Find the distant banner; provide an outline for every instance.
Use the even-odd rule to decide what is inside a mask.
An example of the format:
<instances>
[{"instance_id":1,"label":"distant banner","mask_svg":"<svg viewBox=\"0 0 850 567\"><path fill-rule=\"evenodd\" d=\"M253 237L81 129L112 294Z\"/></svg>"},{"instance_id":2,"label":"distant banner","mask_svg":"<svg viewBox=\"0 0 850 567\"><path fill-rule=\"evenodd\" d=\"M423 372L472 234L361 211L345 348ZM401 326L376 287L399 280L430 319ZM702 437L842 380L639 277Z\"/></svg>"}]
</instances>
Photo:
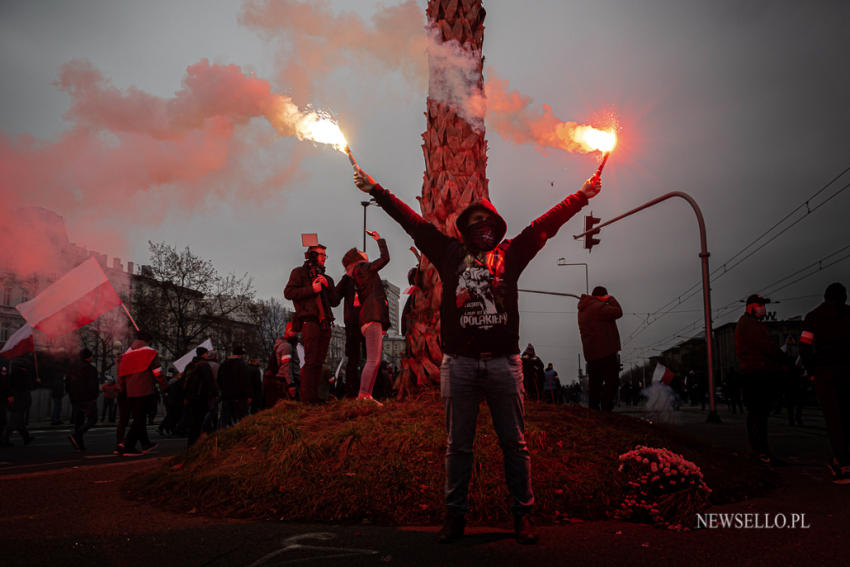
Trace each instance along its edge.
<instances>
[{"instance_id":1,"label":"distant banner","mask_svg":"<svg viewBox=\"0 0 850 567\"><path fill-rule=\"evenodd\" d=\"M202 343L185 354L173 363L173 365L181 374L196 355L196 348L201 347L206 348L209 352L214 350L211 340L208 338Z\"/></svg>"}]
</instances>

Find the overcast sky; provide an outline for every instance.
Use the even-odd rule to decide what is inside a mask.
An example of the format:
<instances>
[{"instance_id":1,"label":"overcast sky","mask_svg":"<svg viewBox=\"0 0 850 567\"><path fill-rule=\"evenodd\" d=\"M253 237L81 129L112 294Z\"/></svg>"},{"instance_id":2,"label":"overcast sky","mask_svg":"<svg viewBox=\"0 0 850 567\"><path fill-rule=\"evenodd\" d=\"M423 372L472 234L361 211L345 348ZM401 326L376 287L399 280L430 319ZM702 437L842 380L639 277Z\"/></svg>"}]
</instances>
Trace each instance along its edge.
<instances>
[{"instance_id":1,"label":"overcast sky","mask_svg":"<svg viewBox=\"0 0 850 567\"><path fill-rule=\"evenodd\" d=\"M847 258L793 284L796 272L821 259L824 266L850 255L850 235L850 171L810 201L811 214L797 208L850 166L850 75L848 71L850 6L846 1L538 1L486 1L485 66L540 106L548 104L560 119L587 122L612 112L620 123L621 142L606 166L601 194L553 238L524 272L520 288L576 293L585 291L583 267L557 267L557 260L589 264L590 288L600 283L619 299L626 313L619 324L627 366L700 332L702 303L699 292L647 327L647 317L700 282L699 245L696 218L684 200L670 200L602 230L601 243L589 255L572 236L581 232L586 211L607 220L670 191L685 191L697 201L705 217L712 272L726 263L729 269L711 285L716 327L739 317L747 294L773 292L779 318L802 315L820 302L826 284L838 280L850 286L850 262ZM274 92L291 96L297 105L328 109L337 117L362 167L415 208L424 170L420 136L424 129L425 85L409 68L396 68L354 51L313 54L292 49L288 29L262 32L240 19L241 1L0 1L0 172L10 166L20 142L32 136L34 147L56 143L72 126L70 93L56 84L69 60L86 61L116 89L168 99L181 89L187 68L206 58L211 64L231 64L272 84ZM251 274L260 297L280 297L290 270L302 261L301 232L316 232L329 249L329 274L339 277L344 250L362 244L362 194L351 184L351 169L342 153L289 138L270 143L274 130L260 117L237 127L230 144L239 146L227 166L246 176L231 175L201 198L189 198L174 184L143 188L131 200L76 204L58 212L65 217L72 240L110 255L145 263L148 240L165 241L212 259L220 271ZM517 145L488 132L490 197L506 218L510 237L581 184L595 169L597 156ZM521 348L528 342L568 380L576 375L579 346L574 299L524 294L521 298ZM414 258L407 248L413 243L380 209L368 208L368 225L388 239L392 260L382 274L402 288ZM370 28L378 11L399 2L349 1L312 3ZM13 188L16 206L30 204L56 208L56 199L37 185ZM735 254L796 209L771 235L800 220L739 265ZM323 66L311 82L290 73L293 58ZM279 175L273 190L247 193L248 178ZM191 180L195 192L206 187L203 178ZM366 251L378 254L371 240Z\"/></svg>"}]
</instances>

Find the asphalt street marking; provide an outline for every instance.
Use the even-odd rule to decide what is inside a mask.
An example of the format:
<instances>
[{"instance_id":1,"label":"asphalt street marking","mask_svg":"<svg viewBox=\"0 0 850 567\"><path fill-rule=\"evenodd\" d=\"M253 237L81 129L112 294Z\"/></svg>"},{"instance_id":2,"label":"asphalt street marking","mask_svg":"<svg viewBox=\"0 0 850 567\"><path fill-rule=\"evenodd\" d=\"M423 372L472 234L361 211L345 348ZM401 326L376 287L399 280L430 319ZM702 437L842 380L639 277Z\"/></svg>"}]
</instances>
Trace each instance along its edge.
<instances>
[{"instance_id":1,"label":"asphalt street marking","mask_svg":"<svg viewBox=\"0 0 850 567\"><path fill-rule=\"evenodd\" d=\"M286 552L301 550L313 550L327 552L332 552L310 557L287 560L274 563L280 565L320 561L335 558L358 556L371 556L378 555L380 551L368 549L323 546L305 545L298 542L302 540L316 540L327 541L337 538L335 534L324 532L314 532L294 536L284 539L282 547L262 557L248 566L255 567L265 564L270 560Z\"/></svg>"}]
</instances>

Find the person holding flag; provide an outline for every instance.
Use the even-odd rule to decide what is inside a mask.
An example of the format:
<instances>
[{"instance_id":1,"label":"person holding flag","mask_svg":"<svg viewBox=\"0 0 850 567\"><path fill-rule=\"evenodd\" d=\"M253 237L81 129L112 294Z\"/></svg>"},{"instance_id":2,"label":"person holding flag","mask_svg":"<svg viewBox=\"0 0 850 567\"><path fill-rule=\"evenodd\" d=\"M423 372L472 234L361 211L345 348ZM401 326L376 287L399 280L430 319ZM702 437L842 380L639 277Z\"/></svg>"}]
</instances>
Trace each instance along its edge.
<instances>
[{"instance_id":1,"label":"person holding flag","mask_svg":"<svg viewBox=\"0 0 850 567\"><path fill-rule=\"evenodd\" d=\"M146 415L150 400L154 393L154 382L159 383L162 392L167 391L167 384L164 378L157 351L150 346L152 338L146 331L138 331L136 339L119 360L118 381L120 389L126 393L128 408L133 420L125 441L117 443L119 454L126 456L138 455L155 449L157 444L151 442L148 436L146 424ZM141 451L135 448L137 442L141 442Z\"/></svg>"}]
</instances>

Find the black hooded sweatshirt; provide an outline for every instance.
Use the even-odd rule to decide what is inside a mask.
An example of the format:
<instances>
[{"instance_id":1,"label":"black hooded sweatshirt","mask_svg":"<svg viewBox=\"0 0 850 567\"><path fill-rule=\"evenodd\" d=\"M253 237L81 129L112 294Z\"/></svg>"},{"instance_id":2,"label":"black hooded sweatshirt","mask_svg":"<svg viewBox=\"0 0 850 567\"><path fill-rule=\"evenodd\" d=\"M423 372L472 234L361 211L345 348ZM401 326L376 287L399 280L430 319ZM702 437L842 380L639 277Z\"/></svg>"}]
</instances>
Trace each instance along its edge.
<instances>
[{"instance_id":1,"label":"black hooded sweatshirt","mask_svg":"<svg viewBox=\"0 0 850 567\"><path fill-rule=\"evenodd\" d=\"M561 226L589 202L581 191L571 195L535 220L516 237L502 241L494 250L486 253L474 253L465 246L462 241L444 234L383 187L376 185L370 192L378 204L412 236L416 245L437 269L442 282L442 292L440 312L442 349L448 354L476 357L485 356L501 356L519 353L519 322L517 282L523 270L540 250L548 239L555 235ZM485 200L470 205L458 218L463 220L470 209L484 208L496 215L501 226L505 226L504 220L489 202ZM499 240L504 236L504 229L500 229Z\"/></svg>"}]
</instances>

